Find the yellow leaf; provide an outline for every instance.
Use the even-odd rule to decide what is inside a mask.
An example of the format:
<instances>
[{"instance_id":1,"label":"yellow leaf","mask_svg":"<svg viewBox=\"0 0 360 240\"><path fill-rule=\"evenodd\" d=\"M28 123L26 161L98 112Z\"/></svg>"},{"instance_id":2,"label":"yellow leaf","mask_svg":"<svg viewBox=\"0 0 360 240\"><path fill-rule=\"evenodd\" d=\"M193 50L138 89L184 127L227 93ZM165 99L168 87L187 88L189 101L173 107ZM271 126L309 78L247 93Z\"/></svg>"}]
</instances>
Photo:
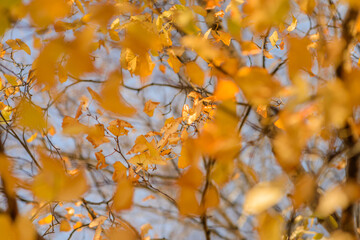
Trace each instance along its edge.
<instances>
[{"instance_id":1,"label":"yellow leaf","mask_svg":"<svg viewBox=\"0 0 360 240\"><path fill-rule=\"evenodd\" d=\"M338 185L328 190L320 197L318 206L315 212L317 216L323 218L328 216L337 210L341 209L345 209L350 204L357 201L360 195L359 192L359 187L354 183L347 183Z\"/></svg>"},{"instance_id":2,"label":"yellow leaf","mask_svg":"<svg viewBox=\"0 0 360 240\"><path fill-rule=\"evenodd\" d=\"M65 51L66 50L64 41L60 38L51 41L43 48L39 55L39 56L33 65L33 69L37 69L36 70L35 74L38 84L45 87L45 91L56 85L55 76L58 64L58 60Z\"/></svg>"},{"instance_id":3,"label":"yellow leaf","mask_svg":"<svg viewBox=\"0 0 360 240\"><path fill-rule=\"evenodd\" d=\"M242 54L246 56L259 54L261 51L261 49L254 43L250 41L244 41L240 43L242 52Z\"/></svg>"},{"instance_id":4,"label":"yellow leaf","mask_svg":"<svg viewBox=\"0 0 360 240\"><path fill-rule=\"evenodd\" d=\"M283 183L279 182L263 182L256 185L246 193L245 199L243 207L244 211L250 214L258 214L273 206L281 200L285 194Z\"/></svg>"},{"instance_id":5,"label":"yellow leaf","mask_svg":"<svg viewBox=\"0 0 360 240\"><path fill-rule=\"evenodd\" d=\"M37 132L35 132L32 136L27 139L26 142L31 143L35 138L36 140L37 134Z\"/></svg>"},{"instance_id":6,"label":"yellow leaf","mask_svg":"<svg viewBox=\"0 0 360 240\"><path fill-rule=\"evenodd\" d=\"M292 197L293 201L293 205L297 210L302 204L306 204L308 203L312 200L315 195L316 187L316 182L314 178L309 174L305 174L297 179Z\"/></svg>"},{"instance_id":7,"label":"yellow leaf","mask_svg":"<svg viewBox=\"0 0 360 240\"><path fill-rule=\"evenodd\" d=\"M312 62L312 58L310 53L307 48L308 44L310 44L310 43L309 39L305 38L302 39L294 37L289 37L288 40L288 64L290 80L293 80L296 75L300 70L311 71Z\"/></svg>"},{"instance_id":8,"label":"yellow leaf","mask_svg":"<svg viewBox=\"0 0 360 240\"><path fill-rule=\"evenodd\" d=\"M67 81L67 72L65 68L60 64L58 66L58 76L60 83L63 83Z\"/></svg>"},{"instance_id":9,"label":"yellow leaf","mask_svg":"<svg viewBox=\"0 0 360 240\"><path fill-rule=\"evenodd\" d=\"M219 34L220 39L225 45L229 46L231 42L231 35L228 33L220 30L216 32Z\"/></svg>"},{"instance_id":10,"label":"yellow leaf","mask_svg":"<svg viewBox=\"0 0 360 240\"><path fill-rule=\"evenodd\" d=\"M96 218L90 222L89 227L92 228L103 224L107 218L106 216L100 216Z\"/></svg>"},{"instance_id":11,"label":"yellow leaf","mask_svg":"<svg viewBox=\"0 0 360 240\"><path fill-rule=\"evenodd\" d=\"M23 98L20 102L17 108L17 120L19 125L30 128L30 129L42 131L42 129L46 128L46 122L41 108L28 101L27 99Z\"/></svg>"},{"instance_id":12,"label":"yellow leaf","mask_svg":"<svg viewBox=\"0 0 360 240\"><path fill-rule=\"evenodd\" d=\"M122 179L126 178L127 174L126 176L127 168L120 162L118 161L113 164L114 170L113 176L112 177L113 181L117 182L118 181Z\"/></svg>"},{"instance_id":13,"label":"yellow leaf","mask_svg":"<svg viewBox=\"0 0 360 240\"><path fill-rule=\"evenodd\" d=\"M116 11L117 7L112 4L108 2L104 3L96 4L91 5L89 12L90 18L89 20L98 24L103 28L106 28L109 22L116 13ZM84 18L86 16L85 14Z\"/></svg>"},{"instance_id":14,"label":"yellow leaf","mask_svg":"<svg viewBox=\"0 0 360 240\"><path fill-rule=\"evenodd\" d=\"M93 27L88 27L80 31L74 33L75 37L74 40L66 44L66 52L68 56L67 62L65 66L66 71L72 74L77 77L81 76L82 74L91 72L95 70L93 57L89 54L93 51L93 42L95 31Z\"/></svg>"},{"instance_id":15,"label":"yellow leaf","mask_svg":"<svg viewBox=\"0 0 360 240\"><path fill-rule=\"evenodd\" d=\"M69 222L66 220L62 220L60 224L60 231L63 232L67 232L71 230L71 226Z\"/></svg>"},{"instance_id":16,"label":"yellow leaf","mask_svg":"<svg viewBox=\"0 0 360 240\"><path fill-rule=\"evenodd\" d=\"M56 19L64 17L69 13L71 9L69 4L66 3L66 1L60 0L54 0L50 1L46 0L32 0L28 6L28 10L30 14L30 16L33 22L40 27L45 27L50 24L54 22Z\"/></svg>"},{"instance_id":17,"label":"yellow leaf","mask_svg":"<svg viewBox=\"0 0 360 240\"><path fill-rule=\"evenodd\" d=\"M305 12L307 14L311 15L316 5L316 1L314 0L300 0L302 1L298 2L299 5L301 10ZM353 0L349 0L347 1L351 1ZM355 2L357 2L356 0Z\"/></svg>"},{"instance_id":18,"label":"yellow leaf","mask_svg":"<svg viewBox=\"0 0 360 240\"><path fill-rule=\"evenodd\" d=\"M83 225L81 221L78 221L78 223L77 221L73 227L74 231L75 229L79 229L76 231L81 231L82 230L81 226Z\"/></svg>"},{"instance_id":19,"label":"yellow leaf","mask_svg":"<svg viewBox=\"0 0 360 240\"><path fill-rule=\"evenodd\" d=\"M269 38L270 42L272 46L275 46L277 41L279 40L278 36L278 32L276 31L275 30Z\"/></svg>"},{"instance_id":20,"label":"yellow leaf","mask_svg":"<svg viewBox=\"0 0 360 240\"><path fill-rule=\"evenodd\" d=\"M133 21L126 25L126 31L125 40L121 43L125 48L129 48L135 53L140 55L144 55L146 53L150 50L156 51L160 51L162 47L161 44L161 40L155 25L149 22L143 21L142 22L138 21Z\"/></svg>"},{"instance_id":21,"label":"yellow leaf","mask_svg":"<svg viewBox=\"0 0 360 240\"><path fill-rule=\"evenodd\" d=\"M258 105L256 111L256 112L264 118L267 118L267 106L265 105Z\"/></svg>"},{"instance_id":22,"label":"yellow leaf","mask_svg":"<svg viewBox=\"0 0 360 240\"><path fill-rule=\"evenodd\" d=\"M275 121L274 124L274 125L280 129L285 130L285 126L282 119L279 119Z\"/></svg>"},{"instance_id":23,"label":"yellow leaf","mask_svg":"<svg viewBox=\"0 0 360 240\"><path fill-rule=\"evenodd\" d=\"M104 109L116 114L121 115L129 116L135 113L135 109L127 105L124 101L122 97L119 92L120 85L122 81L122 75L119 71L115 71L110 74L108 78L103 85L102 89L100 93L101 98L96 98L95 100L99 101L100 104Z\"/></svg>"},{"instance_id":24,"label":"yellow leaf","mask_svg":"<svg viewBox=\"0 0 360 240\"><path fill-rule=\"evenodd\" d=\"M148 232L151 228L152 229L154 228L150 225L152 224L147 223L143 225L142 225L140 229L141 231L141 236L144 237L145 237L146 234L148 234Z\"/></svg>"},{"instance_id":25,"label":"yellow leaf","mask_svg":"<svg viewBox=\"0 0 360 240\"><path fill-rule=\"evenodd\" d=\"M23 50L30 55L31 53L30 49L21 39L17 39L13 40L14 39L10 39L5 42L14 50Z\"/></svg>"},{"instance_id":26,"label":"yellow leaf","mask_svg":"<svg viewBox=\"0 0 360 240\"><path fill-rule=\"evenodd\" d=\"M263 213L257 217L258 223L258 227L257 227L260 239L261 240L277 240L282 239L282 237L284 233L284 221L283 217L279 214L270 214L266 212Z\"/></svg>"},{"instance_id":27,"label":"yellow leaf","mask_svg":"<svg viewBox=\"0 0 360 240\"><path fill-rule=\"evenodd\" d=\"M9 214L2 213L1 215L0 213L0 231L2 235L2 239L7 240L33 240L37 239L37 236L33 225L28 218L24 216L18 215L15 220L12 220L9 215Z\"/></svg>"},{"instance_id":28,"label":"yellow leaf","mask_svg":"<svg viewBox=\"0 0 360 240\"><path fill-rule=\"evenodd\" d=\"M293 15L292 17L292 21L291 25L288 26L287 31L290 32L292 31L296 28L297 24L297 20Z\"/></svg>"},{"instance_id":29,"label":"yellow leaf","mask_svg":"<svg viewBox=\"0 0 360 240\"><path fill-rule=\"evenodd\" d=\"M180 189L180 192L177 201L177 202L179 209L180 214L185 215L200 215L201 213L200 206L198 201L196 197L196 190L190 188L184 187Z\"/></svg>"},{"instance_id":30,"label":"yellow leaf","mask_svg":"<svg viewBox=\"0 0 360 240\"><path fill-rule=\"evenodd\" d=\"M105 130L103 125L101 124L96 124L96 125L88 129L88 135L86 138L93 146L95 148L104 143L106 143L110 141L105 135Z\"/></svg>"},{"instance_id":31,"label":"yellow leaf","mask_svg":"<svg viewBox=\"0 0 360 240\"><path fill-rule=\"evenodd\" d=\"M352 95L349 92L345 87L343 81L335 80L336 81L329 82L324 88L320 90L320 93L323 98L323 102L322 106L324 113L325 120L326 124L332 125L337 128L343 127L346 123L349 116L351 116L352 109L350 96Z\"/></svg>"},{"instance_id":32,"label":"yellow leaf","mask_svg":"<svg viewBox=\"0 0 360 240\"><path fill-rule=\"evenodd\" d=\"M84 14L85 14L84 9L81 2L79 0L75 0L75 2L80 11Z\"/></svg>"},{"instance_id":33,"label":"yellow leaf","mask_svg":"<svg viewBox=\"0 0 360 240\"><path fill-rule=\"evenodd\" d=\"M40 152L39 154L43 167L42 171L35 176L32 186L32 191L35 196L42 200L47 201L71 201L76 200L82 196L88 189L88 186L85 174L83 171L78 171L71 175L66 173L62 163L57 159L51 158Z\"/></svg>"},{"instance_id":34,"label":"yellow leaf","mask_svg":"<svg viewBox=\"0 0 360 240\"><path fill-rule=\"evenodd\" d=\"M201 171L196 167L190 167L179 179L177 183L181 187L180 192L177 201L179 208L179 210L182 215L186 215L193 214L197 215L201 214L201 211L199 203L196 197L196 193L198 188L199 188L203 181L203 175Z\"/></svg>"},{"instance_id":35,"label":"yellow leaf","mask_svg":"<svg viewBox=\"0 0 360 240\"><path fill-rule=\"evenodd\" d=\"M4 75L7 80L12 86L16 86L18 85L17 81L17 77L12 75L4 74Z\"/></svg>"},{"instance_id":36,"label":"yellow leaf","mask_svg":"<svg viewBox=\"0 0 360 240\"><path fill-rule=\"evenodd\" d=\"M185 65L186 73L190 79L191 82L200 86L204 85L205 75L202 69L194 62L190 62Z\"/></svg>"},{"instance_id":37,"label":"yellow leaf","mask_svg":"<svg viewBox=\"0 0 360 240\"><path fill-rule=\"evenodd\" d=\"M71 135L75 135L82 134L88 132L89 129L90 128L80 123L77 119L67 116L65 116L62 123L63 133L66 134Z\"/></svg>"},{"instance_id":38,"label":"yellow leaf","mask_svg":"<svg viewBox=\"0 0 360 240\"><path fill-rule=\"evenodd\" d=\"M280 83L274 79L267 71L267 70L262 68L256 67L243 67L237 72L236 82L240 87L248 101L256 105L266 105L270 102L272 97L275 97L280 89Z\"/></svg>"},{"instance_id":39,"label":"yellow leaf","mask_svg":"<svg viewBox=\"0 0 360 240\"><path fill-rule=\"evenodd\" d=\"M200 152L196 150L198 149L196 148L194 148L194 142L192 139L188 139L183 145L181 151L180 156L178 160L178 167L181 169L183 169L191 165L196 165L200 157Z\"/></svg>"},{"instance_id":40,"label":"yellow leaf","mask_svg":"<svg viewBox=\"0 0 360 240\"><path fill-rule=\"evenodd\" d=\"M19 50L21 49L16 40L10 39L5 42L10 46L8 47L12 48L14 50Z\"/></svg>"},{"instance_id":41,"label":"yellow leaf","mask_svg":"<svg viewBox=\"0 0 360 240\"><path fill-rule=\"evenodd\" d=\"M198 5L192 5L191 7L194 12L204 17L207 15L207 14L206 10L202 7Z\"/></svg>"},{"instance_id":42,"label":"yellow leaf","mask_svg":"<svg viewBox=\"0 0 360 240\"><path fill-rule=\"evenodd\" d=\"M145 104L144 109L143 111L150 117L152 117L154 113L155 108L161 103L157 102L154 102L150 100L148 100Z\"/></svg>"},{"instance_id":43,"label":"yellow leaf","mask_svg":"<svg viewBox=\"0 0 360 240\"><path fill-rule=\"evenodd\" d=\"M131 182L127 179L123 179L119 181L118 180L117 187L114 194L112 208L116 211L125 210L131 208L133 201L133 196L134 188Z\"/></svg>"},{"instance_id":44,"label":"yellow leaf","mask_svg":"<svg viewBox=\"0 0 360 240\"><path fill-rule=\"evenodd\" d=\"M108 31L109 33L110 38L114 41L120 41L120 38L118 32L114 31L116 30L111 29Z\"/></svg>"},{"instance_id":45,"label":"yellow leaf","mask_svg":"<svg viewBox=\"0 0 360 240\"><path fill-rule=\"evenodd\" d=\"M104 150L100 150L100 151L95 153L95 156L98 162L96 166L96 169L100 169L98 168L102 169L108 166L108 164L106 164L105 156L104 156L102 152Z\"/></svg>"},{"instance_id":46,"label":"yellow leaf","mask_svg":"<svg viewBox=\"0 0 360 240\"><path fill-rule=\"evenodd\" d=\"M268 52L270 51L264 50L263 53L265 57L269 59L273 59L273 56Z\"/></svg>"},{"instance_id":47,"label":"yellow leaf","mask_svg":"<svg viewBox=\"0 0 360 240\"><path fill-rule=\"evenodd\" d=\"M224 80L220 79L217 84L215 89L214 96L219 100L224 100L233 99L235 96L239 91L239 87L232 81L228 80Z\"/></svg>"},{"instance_id":48,"label":"yellow leaf","mask_svg":"<svg viewBox=\"0 0 360 240\"><path fill-rule=\"evenodd\" d=\"M17 44L19 45L20 49L24 51L29 55L31 55L31 51L28 45L25 43L20 39L16 39Z\"/></svg>"},{"instance_id":49,"label":"yellow leaf","mask_svg":"<svg viewBox=\"0 0 360 240\"><path fill-rule=\"evenodd\" d=\"M12 113L13 109L9 106L5 106L4 109L1 110L1 113L2 117L0 119L0 123L2 123L9 122L11 118L10 117Z\"/></svg>"},{"instance_id":50,"label":"yellow leaf","mask_svg":"<svg viewBox=\"0 0 360 240\"><path fill-rule=\"evenodd\" d=\"M173 54L169 54L168 63L170 66L171 67L172 67L175 73L178 73L182 64L181 63L179 59Z\"/></svg>"},{"instance_id":51,"label":"yellow leaf","mask_svg":"<svg viewBox=\"0 0 360 240\"><path fill-rule=\"evenodd\" d=\"M209 208L215 208L219 206L220 200L218 191L215 186L211 185L207 188L205 195L204 196L204 197L202 209L204 211L208 209Z\"/></svg>"},{"instance_id":52,"label":"yellow leaf","mask_svg":"<svg viewBox=\"0 0 360 240\"><path fill-rule=\"evenodd\" d=\"M120 20L121 19L117 18L111 23L110 28L112 29L116 29L120 27Z\"/></svg>"},{"instance_id":53,"label":"yellow leaf","mask_svg":"<svg viewBox=\"0 0 360 240\"><path fill-rule=\"evenodd\" d=\"M38 224L43 225L52 223L53 218L52 214L49 214L49 215L39 220Z\"/></svg>"},{"instance_id":54,"label":"yellow leaf","mask_svg":"<svg viewBox=\"0 0 360 240\"><path fill-rule=\"evenodd\" d=\"M211 43L209 40L204 38L200 36L187 35L181 39L181 43L182 43L184 47L187 47L195 51L202 58L206 61L208 62L210 61L217 65L221 64L226 58L223 53L222 51L221 51L213 45Z\"/></svg>"},{"instance_id":55,"label":"yellow leaf","mask_svg":"<svg viewBox=\"0 0 360 240\"><path fill-rule=\"evenodd\" d=\"M118 137L123 135L127 135L129 131L130 130L124 129L127 128L133 128L133 126L129 123L125 121L117 119L118 120L114 120L109 123L110 126L107 129L114 135Z\"/></svg>"}]
</instances>

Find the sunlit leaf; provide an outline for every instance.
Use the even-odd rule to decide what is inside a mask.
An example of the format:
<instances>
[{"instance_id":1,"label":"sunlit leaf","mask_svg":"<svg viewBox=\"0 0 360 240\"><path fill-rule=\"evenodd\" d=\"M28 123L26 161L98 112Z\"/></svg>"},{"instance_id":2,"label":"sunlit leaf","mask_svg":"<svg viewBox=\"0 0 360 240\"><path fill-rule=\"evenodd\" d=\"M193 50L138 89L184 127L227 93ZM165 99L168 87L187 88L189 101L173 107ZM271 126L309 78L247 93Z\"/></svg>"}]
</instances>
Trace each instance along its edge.
<instances>
[{"instance_id":1,"label":"sunlit leaf","mask_svg":"<svg viewBox=\"0 0 360 240\"><path fill-rule=\"evenodd\" d=\"M277 41L279 40L278 36L278 32L276 31L275 30L269 38L270 42L272 46L275 46Z\"/></svg>"},{"instance_id":2,"label":"sunlit leaf","mask_svg":"<svg viewBox=\"0 0 360 240\"><path fill-rule=\"evenodd\" d=\"M290 26L289 24L289 26L286 30L289 32L293 31L295 29L297 25L297 20L293 15L292 17L292 22Z\"/></svg>"}]
</instances>

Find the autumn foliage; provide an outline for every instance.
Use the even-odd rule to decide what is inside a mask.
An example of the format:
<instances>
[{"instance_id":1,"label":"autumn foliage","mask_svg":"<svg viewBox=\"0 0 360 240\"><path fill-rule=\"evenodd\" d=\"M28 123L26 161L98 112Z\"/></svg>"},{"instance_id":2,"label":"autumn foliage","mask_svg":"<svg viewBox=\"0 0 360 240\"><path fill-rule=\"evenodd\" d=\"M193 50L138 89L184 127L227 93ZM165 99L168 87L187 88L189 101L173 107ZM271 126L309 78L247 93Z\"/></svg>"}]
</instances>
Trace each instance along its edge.
<instances>
[{"instance_id":1,"label":"autumn foliage","mask_svg":"<svg viewBox=\"0 0 360 240\"><path fill-rule=\"evenodd\" d=\"M0 195L0 238L12 240L59 239L159 240L186 239L258 239L262 240L319 239L349 240L360 239L360 111L360 47L360 0L174 0L0 0Z\"/></svg>"}]
</instances>

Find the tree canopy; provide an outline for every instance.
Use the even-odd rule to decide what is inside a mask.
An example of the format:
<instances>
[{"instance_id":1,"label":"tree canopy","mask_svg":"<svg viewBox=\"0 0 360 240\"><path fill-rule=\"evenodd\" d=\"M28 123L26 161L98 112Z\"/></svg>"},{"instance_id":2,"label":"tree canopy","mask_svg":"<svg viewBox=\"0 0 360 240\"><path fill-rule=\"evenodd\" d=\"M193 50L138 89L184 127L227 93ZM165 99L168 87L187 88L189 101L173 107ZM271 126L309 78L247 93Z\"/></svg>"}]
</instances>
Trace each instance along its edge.
<instances>
[{"instance_id":1,"label":"tree canopy","mask_svg":"<svg viewBox=\"0 0 360 240\"><path fill-rule=\"evenodd\" d=\"M319 239L347 240L360 239L360 147L360 46L360 0L57 0L0 0L0 229L1 239L18 240L53 239L165 240L180 239L258 239L262 240Z\"/></svg>"}]
</instances>

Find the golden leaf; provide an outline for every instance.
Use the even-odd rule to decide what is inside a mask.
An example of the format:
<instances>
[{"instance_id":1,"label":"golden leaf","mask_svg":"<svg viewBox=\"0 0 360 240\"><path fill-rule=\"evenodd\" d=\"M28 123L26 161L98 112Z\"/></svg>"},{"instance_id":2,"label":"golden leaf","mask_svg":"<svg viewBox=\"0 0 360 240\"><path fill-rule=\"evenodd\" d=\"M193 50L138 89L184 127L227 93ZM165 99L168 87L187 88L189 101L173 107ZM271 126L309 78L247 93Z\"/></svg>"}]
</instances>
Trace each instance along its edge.
<instances>
[{"instance_id":1,"label":"golden leaf","mask_svg":"<svg viewBox=\"0 0 360 240\"><path fill-rule=\"evenodd\" d=\"M62 38L58 38L51 41L44 47L40 53L38 58L33 64L33 68L36 72L35 77L36 75L37 82L40 86L44 86L46 91L47 90L56 85L56 81L55 76L58 64L57 65L58 60L62 54L66 51L65 44Z\"/></svg>"},{"instance_id":2,"label":"golden leaf","mask_svg":"<svg viewBox=\"0 0 360 240\"><path fill-rule=\"evenodd\" d=\"M312 60L311 55L307 48L308 44L310 44L310 43L309 39L305 38L302 39L294 37L289 37L288 40L288 62L289 74L291 81L301 69L302 70L303 70L311 72Z\"/></svg>"},{"instance_id":3,"label":"golden leaf","mask_svg":"<svg viewBox=\"0 0 360 240\"><path fill-rule=\"evenodd\" d=\"M243 207L244 211L250 214L258 214L273 206L281 200L285 194L284 187L281 182L261 182L255 186L246 193L244 205Z\"/></svg>"},{"instance_id":4,"label":"golden leaf","mask_svg":"<svg viewBox=\"0 0 360 240\"><path fill-rule=\"evenodd\" d=\"M264 212L257 217L258 223L258 227L257 227L260 239L261 240L278 240L282 238L284 231L284 221L283 217L279 214L272 214L265 212Z\"/></svg>"},{"instance_id":5,"label":"golden leaf","mask_svg":"<svg viewBox=\"0 0 360 240\"><path fill-rule=\"evenodd\" d=\"M159 102L154 102L150 100L148 100L145 104L144 109L143 111L150 117L152 117L154 113L155 108L161 103Z\"/></svg>"},{"instance_id":6,"label":"golden leaf","mask_svg":"<svg viewBox=\"0 0 360 240\"><path fill-rule=\"evenodd\" d=\"M106 163L105 157L102 152L104 150L100 150L100 151L95 153L95 156L98 162L96 166L96 169L100 169L98 168L102 169L107 167L109 165L107 164Z\"/></svg>"},{"instance_id":7,"label":"golden leaf","mask_svg":"<svg viewBox=\"0 0 360 240\"><path fill-rule=\"evenodd\" d=\"M276 31L275 30L269 38L270 42L272 46L275 46L277 41L279 40L278 36L278 32Z\"/></svg>"},{"instance_id":8,"label":"golden leaf","mask_svg":"<svg viewBox=\"0 0 360 240\"><path fill-rule=\"evenodd\" d=\"M88 186L85 174L83 171L78 171L77 173L70 175L66 173L62 163L57 159L51 158L40 152L39 154L43 167L42 171L35 176L32 186L32 190L34 195L40 199L46 201L70 201L75 200L79 198L88 190Z\"/></svg>"},{"instance_id":9,"label":"golden leaf","mask_svg":"<svg viewBox=\"0 0 360 240\"><path fill-rule=\"evenodd\" d=\"M226 100L235 98L235 96L239 91L239 87L232 81L223 79L219 79L218 83L216 86L215 90L214 95L217 100Z\"/></svg>"},{"instance_id":10,"label":"golden leaf","mask_svg":"<svg viewBox=\"0 0 360 240\"><path fill-rule=\"evenodd\" d=\"M297 20L293 15L292 17L292 21L291 25L288 26L287 31L290 32L292 31L296 28L297 24Z\"/></svg>"},{"instance_id":11,"label":"golden leaf","mask_svg":"<svg viewBox=\"0 0 360 240\"><path fill-rule=\"evenodd\" d=\"M60 223L60 231L65 232L67 232L71 230L72 229L70 223L66 220L62 220Z\"/></svg>"},{"instance_id":12,"label":"golden leaf","mask_svg":"<svg viewBox=\"0 0 360 240\"><path fill-rule=\"evenodd\" d=\"M114 135L118 137L123 135L127 135L129 131L130 130L124 129L127 128L133 128L133 126L129 123L125 121L117 119L118 120L114 120L109 123L110 126L107 129Z\"/></svg>"},{"instance_id":13,"label":"golden leaf","mask_svg":"<svg viewBox=\"0 0 360 240\"><path fill-rule=\"evenodd\" d=\"M114 194L112 208L116 211L125 210L131 208L133 201L133 196L134 188L131 182L127 179L123 179L119 181L118 180L117 187Z\"/></svg>"},{"instance_id":14,"label":"golden leaf","mask_svg":"<svg viewBox=\"0 0 360 240\"><path fill-rule=\"evenodd\" d=\"M32 0L28 6L28 10L30 14L30 16L33 22L40 27L45 27L50 24L54 22L56 19L64 17L69 13L70 13L70 6L65 2L67 1L59 0L54 0L50 1L44 0Z\"/></svg>"},{"instance_id":15,"label":"golden leaf","mask_svg":"<svg viewBox=\"0 0 360 240\"><path fill-rule=\"evenodd\" d=\"M18 115L17 120L19 125L30 128L30 129L42 131L42 129L46 128L46 122L41 108L28 101L27 99L23 98L20 102L17 108L17 113Z\"/></svg>"},{"instance_id":16,"label":"golden leaf","mask_svg":"<svg viewBox=\"0 0 360 240\"><path fill-rule=\"evenodd\" d=\"M98 100L100 104L104 109L116 114L120 115L129 116L135 113L135 109L127 105L124 101L122 97L119 92L120 85L122 81L122 75L119 71L115 71L110 74L108 78L103 85L100 95L101 97L97 98L97 97L93 99Z\"/></svg>"},{"instance_id":17,"label":"golden leaf","mask_svg":"<svg viewBox=\"0 0 360 240\"><path fill-rule=\"evenodd\" d=\"M188 62L190 63L186 63L185 67L186 71L187 74L190 79L191 82L200 86L204 85L205 75L202 69L194 62Z\"/></svg>"},{"instance_id":18,"label":"golden leaf","mask_svg":"<svg viewBox=\"0 0 360 240\"><path fill-rule=\"evenodd\" d=\"M102 144L110 141L105 135L105 130L103 125L101 124L96 124L96 125L88 129L88 136L85 138L94 146L92 147L96 148Z\"/></svg>"},{"instance_id":19,"label":"golden leaf","mask_svg":"<svg viewBox=\"0 0 360 240\"><path fill-rule=\"evenodd\" d=\"M38 224L42 225L51 224L53 220L53 216L54 215L50 214L49 215L39 220Z\"/></svg>"},{"instance_id":20,"label":"golden leaf","mask_svg":"<svg viewBox=\"0 0 360 240\"><path fill-rule=\"evenodd\" d=\"M62 123L63 133L65 134L72 135L76 135L80 134L87 133L89 129L90 128L80 123L77 119L67 116L65 116Z\"/></svg>"},{"instance_id":21,"label":"golden leaf","mask_svg":"<svg viewBox=\"0 0 360 240\"><path fill-rule=\"evenodd\" d=\"M115 181L116 182L121 180L122 179L126 178L127 174L127 168L120 162L118 161L113 164L114 170L114 171L112 178L114 182Z\"/></svg>"},{"instance_id":22,"label":"golden leaf","mask_svg":"<svg viewBox=\"0 0 360 240\"><path fill-rule=\"evenodd\" d=\"M38 133L36 131L32 136L27 139L26 142L30 143L36 139Z\"/></svg>"},{"instance_id":23,"label":"golden leaf","mask_svg":"<svg viewBox=\"0 0 360 240\"><path fill-rule=\"evenodd\" d=\"M244 41L240 43L242 52L242 54L246 56L259 54L261 51L261 49L254 43L250 41Z\"/></svg>"},{"instance_id":24,"label":"golden leaf","mask_svg":"<svg viewBox=\"0 0 360 240\"><path fill-rule=\"evenodd\" d=\"M267 70L262 68L256 67L243 67L237 72L236 82L240 87L248 101L256 105L265 105L269 103L272 97L275 97L280 89L280 83L273 78L267 71Z\"/></svg>"},{"instance_id":25,"label":"golden leaf","mask_svg":"<svg viewBox=\"0 0 360 240\"><path fill-rule=\"evenodd\" d=\"M171 54L169 53L168 63L173 69L175 73L178 73L182 64L181 63L179 59L173 54Z\"/></svg>"}]
</instances>

